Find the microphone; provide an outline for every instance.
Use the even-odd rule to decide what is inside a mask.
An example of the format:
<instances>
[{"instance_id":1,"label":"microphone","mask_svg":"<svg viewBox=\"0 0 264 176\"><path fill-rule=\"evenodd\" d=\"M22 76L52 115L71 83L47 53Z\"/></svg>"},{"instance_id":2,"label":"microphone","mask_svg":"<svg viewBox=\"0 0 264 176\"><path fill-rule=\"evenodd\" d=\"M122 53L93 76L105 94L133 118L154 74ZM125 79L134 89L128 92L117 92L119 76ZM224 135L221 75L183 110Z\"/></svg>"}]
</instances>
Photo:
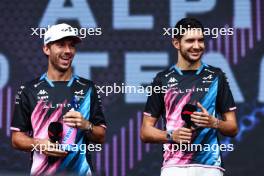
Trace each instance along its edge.
<instances>
[{"instance_id":1,"label":"microphone","mask_svg":"<svg viewBox=\"0 0 264 176\"><path fill-rule=\"evenodd\" d=\"M49 125L48 130L48 134L49 138L52 143L59 143L61 141L62 137L63 129L63 125L59 122L51 122ZM58 161L59 158L55 157L53 157L49 156L48 158L48 162L49 164L53 164L57 161Z\"/></svg>"},{"instance_id":2,"label":"microphone","mask_svg":"<svg viewBox=\"0 0 264 176\"><path fill-rule=\"evenodd\" d=\"M63 125L59 122L51 122L49 125L48 130L48 134L49 138L52 143L60 142L62 138L63 129Z\"/></svg>"},{"instance_id":3,"label":"microphone","mask_svg":"<svg viewBox=\"0 0 264 176\"><path fill-rule=\"evenodd\" d=\"M194 111L197 111L197 107L195 105L189 104L185 104L182 110L181 115L182 120L184 120L187 128L191 128L192 127L196 128L196 126L192 120L191 122L191 113L192 115Z\"/></svg>"}]
</instances>

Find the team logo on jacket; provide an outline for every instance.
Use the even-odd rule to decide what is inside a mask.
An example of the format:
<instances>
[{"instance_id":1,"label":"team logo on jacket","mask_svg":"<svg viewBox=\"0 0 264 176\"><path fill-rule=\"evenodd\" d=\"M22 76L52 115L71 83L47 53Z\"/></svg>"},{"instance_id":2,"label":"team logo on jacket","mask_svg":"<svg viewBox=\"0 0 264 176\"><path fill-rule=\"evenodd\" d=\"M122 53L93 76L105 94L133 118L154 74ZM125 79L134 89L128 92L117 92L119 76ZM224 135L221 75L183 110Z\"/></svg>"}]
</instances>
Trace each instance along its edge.
<instances>
[{"instance_id":1,"label":"team logo on jacket","mask_svg":"<svg viewBox=\"0 0 264 176\"><path fill-rule=\"evenodd\" d=\"M178 85L178 80L176 78L172 77L171 76L168 82L168 88L173 87L177 85Z\"/></svg>"},{"instance_id":2,"label":"team logo on jacket","mask_svg":"<svg viewBox=\"0 0 264 176\"><path fill-rule=\"evenodd\" d=\"M48 97L48 92L46 90L42 89L37 93L37 96L38 100L48 100L49 96Z\"/></svg>"},{"instance_id":3,"label":"team logo on jacket","mask_svg":"<svg viewBox=\"0 0 264 176\"><path fill-rule=\"evenodd\" d=\"M84 94L85 94L83 90L83 89L79 91L75 91L74 93L75 97L77 97L79 99L84 98Z\"/></svg>"},{"instance_id":4,"label":"team logo on jacket","mask_svg":"<svg viewBox=\"0 0 264 176\"><path fill-rule=\"evenodd\" d=\"M212 74L209 75L202 78L202 83L209 83L213 82L212 79L213 78Z\"/></svg>"}]
</instances>

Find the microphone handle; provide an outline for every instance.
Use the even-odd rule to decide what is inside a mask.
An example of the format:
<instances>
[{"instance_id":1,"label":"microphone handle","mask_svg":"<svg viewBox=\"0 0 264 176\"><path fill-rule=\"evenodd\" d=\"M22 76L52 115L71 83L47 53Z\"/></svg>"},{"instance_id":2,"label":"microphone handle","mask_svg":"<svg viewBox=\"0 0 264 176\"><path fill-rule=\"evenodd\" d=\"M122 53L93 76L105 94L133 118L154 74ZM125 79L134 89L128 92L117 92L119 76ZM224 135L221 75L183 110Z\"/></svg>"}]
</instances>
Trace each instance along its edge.
<instances>
[{"instance_id":1,"label":"microphone handle","mask_svg":"<svg viewBox=\"0 0 264 176\"><path fill-rule=\"evenodd\" d=\"M48 161L49 165L53 164L60 159L59 158L59 157L48 156ZM53 140L51 139L50 138L50 142L57 144L56 141Z\"/></svg>"}]
</instances>

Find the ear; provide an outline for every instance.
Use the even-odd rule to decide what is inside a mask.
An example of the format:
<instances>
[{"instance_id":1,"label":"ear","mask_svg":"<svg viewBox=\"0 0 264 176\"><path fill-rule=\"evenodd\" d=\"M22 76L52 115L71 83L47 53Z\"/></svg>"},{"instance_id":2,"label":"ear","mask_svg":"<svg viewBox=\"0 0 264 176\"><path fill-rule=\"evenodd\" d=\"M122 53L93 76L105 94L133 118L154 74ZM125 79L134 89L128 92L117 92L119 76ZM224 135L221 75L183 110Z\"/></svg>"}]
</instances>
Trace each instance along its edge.
<instances>
[{"instance_id":1,"label":"ear","mask_svg":"<svg viewBox=\"0 0 264 176\"><path fill-rule=\"evenodd\" d=\"M173 48L180 49L180 40L175 38L172 39L172 45L175 47Z\"/></svg>"},{"instance_id":2,"label":"ear","mask_svg":"<svg viewBox=\"0 0 264 176\"><path fill-rule=\"evenodd\" d=\"M49 56L50 54L50 46L46 45L43 46L43 51L45 55Z\"/></svg>"}]
</instances>

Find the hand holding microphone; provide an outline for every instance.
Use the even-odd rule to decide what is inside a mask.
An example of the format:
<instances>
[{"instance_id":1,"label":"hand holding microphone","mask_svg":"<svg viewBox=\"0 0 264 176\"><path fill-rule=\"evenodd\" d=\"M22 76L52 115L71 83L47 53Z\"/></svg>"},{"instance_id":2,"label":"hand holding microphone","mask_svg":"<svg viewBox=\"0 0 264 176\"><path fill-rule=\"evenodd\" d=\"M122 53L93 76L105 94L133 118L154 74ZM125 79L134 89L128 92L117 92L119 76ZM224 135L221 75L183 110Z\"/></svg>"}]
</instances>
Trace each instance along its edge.
<instances>
[{"instance_id":1,"label":"hand holding microphone","mask_svg":"<svg viewBox=\"0 0 264 176\"><path fill-rule=\"evenodd\" d=\"M36 139L37 143L40 146L39 151L40 149L40 153L42 153L50 157L64 157L68 154L67 153L66 151L59 150L56 145L61 139L62 138L62 134L63 128L61 123L59 122L51 122L48 128L48 132L49 140L47 139Z\"/></svg>"},{"instance_id":2,"label":"hand holding microphone","mask_svg":"<svg viewBox=\"0 0 264 176\"><path fill-rule=\"evenodd\" d=\"M185 120L185 126L174 131L173 131L172 135L173 137L173 141L175 141L177 143L190 143L192 138L192 132L195 127L196 127L194 123L191 120L191 113L192 115L194 111L197 111L197 107L191 104L185 104L183 108L181 113L181 117L184 122Z\"/></svg>"},{"instance_id":3,"label":"hand holding microphone","mask_svg":"<svg viewBox=\"0 0 264 176\"><path fill-rule=\"evenodd\" d=\"M62 138L63 128L62 124L59 122L52 122L49 124L48 131L48 135L50 140L49 140L47 145L48 145L47 149L44 151L42 152L46 155L49 156L48 161L50 162L54 162L57 161L53 158L55 157L65 157L67 154L67 152L59 149L58 146Z\"/></svg>"},{"instance_id":4,"label":"hand holding microphone","mask_svg":"<svg viewBox=\"0 0 264 176\"><path fill-rule=\"evenodd\" d=\"M192 133L194 129L196 129L200 127L214 128L218 128L219 122L219 120L209 114L207 110L206 110L198 101L197 106L190 104L185 104L183 108L181 113L181 117L184 122L185 120L185 126L176 130L172 132L171 140L177 143L190 143L192 138L193 133ZM201 112L197 112L197 108L201 109Z\"/></svg>"},{"instance_id":5,"label":"hand holding microphone","mask_svg":"<svg viewBox=\"0 0 264 176\"><path fill-rule=\"evenodd\" d=\"M190 143L192 138L192 132L195 127L196 127L194 123L191 120L191 114L193 114L193 112L197 110L197 107L193 105L189 104L187 104L182 108L181 117L184 122L185 120L185 126L177 129L177 130L172 131L167 131L167 137L169 141L169 142L184 143ZM171 132L171 135L170 133Z\"/></svg>"}]
</instances>

